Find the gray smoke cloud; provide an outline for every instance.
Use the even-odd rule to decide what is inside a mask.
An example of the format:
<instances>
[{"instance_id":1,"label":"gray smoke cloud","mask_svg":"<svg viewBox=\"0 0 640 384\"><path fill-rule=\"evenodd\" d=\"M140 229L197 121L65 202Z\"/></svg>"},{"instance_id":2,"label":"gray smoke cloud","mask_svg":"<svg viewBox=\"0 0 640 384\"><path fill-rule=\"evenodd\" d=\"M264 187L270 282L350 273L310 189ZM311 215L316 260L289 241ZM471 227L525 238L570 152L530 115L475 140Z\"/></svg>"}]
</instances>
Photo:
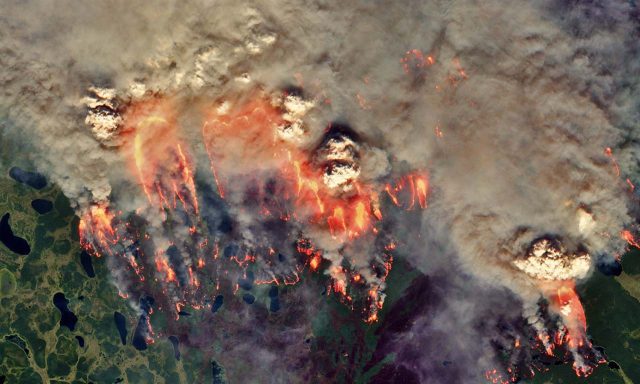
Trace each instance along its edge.
<instances>
[{"instance_id":1,"label":"gray smoke cloud","mask_svg":"<svg viewBox=\"0 0 640 384\"><path fill-rule=\"evenodd\" d=\"M623 179L638 172L639 79L638 8L629 1L454 1L346 2L290 1L212 2L200 1L148 3L121 1L87 3L32 1L5 1L0 22L0 110L7 121L2 132L30 152L35 166L57 184L80 211L93 202L115 199L123 209L134 210L144 198L137 191L135 203L123 198L135 184L116 148L97 139L85 122L87 107L82 101L91 86L113 88L123 104L150 94L170 94L181 100L212 100L222 104L226 96L248 94L261 87L267 94L295 84L315 106L304 118L310 144L318 141L330 121L346 121L367 145L362 170L373 184L390 171L390 161L399 168L428 170L433 188L427 210L413 223L406 223L398 241L408 248L407 259L424 274L445 276L458 296L419 316L413 327L394 341L394 348L409 352L421 338L437 340L432 334L457 335L447 359L461 361L453 378L475 378L494 363L485 341L474 324L500 301L479 292L509 289L517 306L503 306L495 310L510 316L535 309L541 294L538 285L511 264L535 238L552 233L587 248L592 256L621 254L626 246L618 233L634 224L629 191ZM192 144L200 167L208 164L198 131L200 123L186 112L183 138ZM426 383L434 351L420 349L411 369ZM253 156L251 148L237 147L234 156L247 162ZM460 289L462 274L482 289ZM582 212L588 212L593 221L585 230ZM449 324L448 319L464 316L470 321ZM605 149L610 148L622 175Z\"/></svg>"}]
</instances>

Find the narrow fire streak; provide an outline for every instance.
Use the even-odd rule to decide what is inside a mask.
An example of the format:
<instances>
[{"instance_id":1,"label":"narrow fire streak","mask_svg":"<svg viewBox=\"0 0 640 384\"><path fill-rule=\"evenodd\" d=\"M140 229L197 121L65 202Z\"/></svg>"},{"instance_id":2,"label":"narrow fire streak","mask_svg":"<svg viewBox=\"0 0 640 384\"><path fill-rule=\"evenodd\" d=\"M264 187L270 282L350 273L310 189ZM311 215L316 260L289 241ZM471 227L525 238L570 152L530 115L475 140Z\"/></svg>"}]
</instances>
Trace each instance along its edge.
<instances>
[{"instance_id":1,"label":"narrow fire streak","mask_svg":"<svg viewBox=\"0 0 640 384\"><path fill-rule=\"evenodd\" d=\"M621 237L630 245L636 248L640 249L640 244L635 238L631 231L627 230L623 230L620 234Z\"/></svg>"}]
</instances>

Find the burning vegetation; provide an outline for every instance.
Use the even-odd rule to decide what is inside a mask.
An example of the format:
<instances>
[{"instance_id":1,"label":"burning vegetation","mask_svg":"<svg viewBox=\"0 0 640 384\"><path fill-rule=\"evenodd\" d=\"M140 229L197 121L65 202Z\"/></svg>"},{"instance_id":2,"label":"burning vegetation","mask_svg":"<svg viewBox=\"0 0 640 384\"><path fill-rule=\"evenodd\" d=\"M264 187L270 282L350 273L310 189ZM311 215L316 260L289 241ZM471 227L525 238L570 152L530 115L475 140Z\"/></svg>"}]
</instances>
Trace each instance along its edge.
<instances>
[{"instance_id":1,"label":"burning vegetation","mask_svg":"<svg viewBox=\"0 0 640 384\"><path fill-rule=\"evenodd\" d=\"M119 119L111 122L118 128L93 129L97 139L118 140L118 150L128 165L128 172L137 183L144 198L135 211L117 211L106 202L94 203L83 214L79 228L82 245L98 257L106 254L115 272L114 280L122 296L137 303L153 291L157 309L173 312L176 319L184 308L201 309L216 305L212 298L222 292L252 289L252 285L295 285L310 273L328 274L327 290L352 309L361 313L364 321L373 323L384 303L385 280L392 268L396 244L390 234L383 230L385 211L399 208L409 210L426 208L429 189L426 173L419 172L375 182L361 178L360 156L370 148L347 126L331 123L316 144L302 118L315 103L292 94L275 97L257 93L248 99L211 104L201 109L202 122L199 141L206 154L208 164L198 164L198 146L184 140L185 132L179 118L180 102L168 97L142 98L127 105ZM149 319L153 313L148 305L141 317L143 340L152 341Z\"/></svg>"},{"instance_id":2,"label":"burning vegetation","mask_svg":"<svg viewBox=\"0 0 640 384\"><path fill-rule=\"evenodd\" d=\"M503 344L499 348L510 350L512 358L506 362L503 370L488 370L485 376L488 381L495 383L519 382L522 378L531 377L538 371L546 370L545 366L554 361L566 362L570 360L577 377L588 377L597 365L606 362L604 355L597 349L593 347L587 335L586 317L576 289L576 281L587 277L592 265L591 257L583 247L579 245L573 253L566 248L561 238L557 236L544 236L532 241L522 257L513 261L513 265L527 276L544 299L540 304L537 313L527 318L528 326L524 335L513 334L512 346ZM540 356L535 360L531 356Z\"/></svg>"},{"instance_id":3,"label":"burning vegetation","mask_svg":"<svg viewBox=\"0 0 640 384\"><path fill-rule=\"evenodd\" d=\"M347 125L330 122L322 134L313 136L304 116L315 108L316 101L304 99L298 91L273 97L256 91L249 98L212 103L198 103L202 122L197 143L182 139L186 136L180 117L181 101L165 96L139 98L117 111L115 94L93 89L98 98L90 100L87 121L97 139L116 146L144 198L135 211L119 212L106 202L94 203L84 213L79 228L83 247L99 257L107 254L115 271L114 280L123 298L145 303L138 327L138 344L143 347L154 340L150 323L151 303L177 320L185 310L219 309L223 292L236 294L240 288L250 290L253 285L290 286L317 272L328 276L325 292L336 295L342 303L360 314L365 323L376 322L385 300L386 279L393 267L394 255L399 244L384 224L389 210L419 211L428 207L430 185L426 170L372 180L362 176L362 157L373 148ZM560 358L557 351L571 357L576 375L587 376L604 358L588 341L585 314L575 289L575 281L587 276L593 263L583 246L569 252L559 237L547 236L534 240L522 255L511 264L537 287L547 302L529 322L530 334L516 333L500 346L512 355L504 370L488 370L484 378L495 383L515 382L541 368L530 357L536 350L551 358ZM578 211L579 231L585 235L594 227L593 216L584 209ZM433 65L432 61L413 52L405 64L418 60L416 66ZM199 165L198 144L204 150L206 162ZM255 297L246 293L242 300L253 303ZM146 295L154 291L155 301Z\"/></svg>"}]
</instances>

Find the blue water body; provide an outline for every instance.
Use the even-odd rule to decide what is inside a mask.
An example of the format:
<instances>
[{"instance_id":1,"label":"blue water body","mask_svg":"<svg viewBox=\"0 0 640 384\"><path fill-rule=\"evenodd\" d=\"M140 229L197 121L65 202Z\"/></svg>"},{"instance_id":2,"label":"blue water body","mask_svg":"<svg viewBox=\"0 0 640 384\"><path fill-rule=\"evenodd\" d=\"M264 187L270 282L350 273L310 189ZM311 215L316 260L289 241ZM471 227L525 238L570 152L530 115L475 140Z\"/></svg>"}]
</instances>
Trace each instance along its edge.
<instances>
[{"instance_id":1,"label":"blue water body","mask_svg":"<svg viewBox=\"0 0 640 384\"><path fill-rule=\"evenodd\" d=\"M83 250L80 254L80 261L88 277L93 278L96 276L95 273L92 263L92 259L91 255L87 252Z\"/></svg>"},{"instance_id":2,"label":"blue water body","mask_svg":"<svg viewBox=\"0 0 640 384\"><path fill-rule=\"evenodd\" d=\"M272 285L269 290L268 295L270 299L270 304L269 308L271 312L275 312L279 311L280 308L279 291L278 287L276 285Z\"/></svg>"},{"instance_id":3,"label":"blue water body","mask_svg":"<svg viewBox=\"0 0 640 384\"><path fill-rule=\"evenodd\" d=\"M49 200L43 199L34 199L36 200L32 200L31 205L34 210L40 214L46 214L52 211L53 209L53 204L54 203Z\"/></svg>"},{"instance_id":4,"label":"blue water body","mask_svg":"<svg viewBox=\"0 0 640 384\"><path fill-rule=\"evenodd\" d=\"M599 258L596 263L596 267L598 271L607 276L618 276L623 272L622 264L618 261L614 259L608 260L603 258Z\"/></svg>"},{"instance_id":5,"label":"blue water body","mask_svg":"<svg viewBox=\"0 0 640 384\"><path fill-rule=\"evenodd\" d=\"M78 320L76 316L68 307L69 300L67 300L65 296L61 291L53 295L53 304L58 308L61 313L60 325L67 327L70 331L74 330Z\"/></svg>"},{"instance_id":6,"label":"blue water body","mask_svg":"<svg viewBox=\"0 0 640 384\"><path fill-rule=\"evenodd\" d=\"M246 271L246 277L243 277L238 279L238 283L239 287L247 291L252 289L255 278L255 277L252 271L248 271L247 273Z\"/></svg>"},{"instance_id":7,"label":"blue water body","mask_svg":"<svg viewBox=\"0 0 640 384\"><path fill-rule=\"evenodd\" d=\"M149 315L154 302L154 298L149 296L145 296L140 299L140 307L143 313L141 314L132 339L132 344L136 349L141 351L147 349L147 345L146 338L150 331L148 321L149 323Z\"/></svg>"},{"instance_id":8,"label":"blue water body","mask_svg":"<svg viewBox=\"0 0 640 384\"><path fill-rule=\"evenodd\" d=\"M229 244L224 248L223 255L224 257L229 258L233 256L238 256L240 250L238 245L234 244Z\"/></svg>"},{"instance_id":9,"label":"blue water body","mask_svg":"<svg viewBox=\"0 0 640 384\"><path fill-rule=\"evenodd\" d=\"M180 360L180 356L181 356L179 348L179 339L175 336L171 335L173 336L169 336L168 340L172 343L174 351L174 357L177 359L175 360Z\"/></svg>"},{"instance_id":10,"label":"blue water body","mask_svg":"<svg viewBox=\"0 0 640 384\"><path fill-rule=\"evenodd\" d=\"M223 296L224 295L217 295L214 300L212 304L211 312L214 313L218 311L223 304L224 299Z\"/></svg>"},{"instance_id":11,"label":"blue water body","mask_svg":"<svg viewBox=\"0 0 640 384\"><path fill-rule=\"evenodd\" d=\"M82 336L76 335L75 337L77 340L80 347L83 348L85 344L84 338Z\"/></svg>"},{"instance_id":12,"label":"blue water body","mask_svg":"<svg viewBox=\"0 0 640 384\"><path fill-rule=\"evenodd\" d=\"M119 312L115 311L114 314L114 321L118 330L120 338L122 345L126 345L127 333L126 317Z\"/></svg>"},{"instance_id":13,"label":"blue water body","mask_svg":"<svg viewBox=\"0 0 640 384\"><path fill-rule=\"evenodd\" d=\"M0 240L9 250L20 255L26 255L30 253L30 246L28 242L24 239L20 237L14 235L14 234L9 223L10 213L6 213L0 221Z\"/></svg>"},{"instance_id":14,"label":"blue water body","mask_svg":"<svg viewBox=\"0 0 640 384\"><path fill-rule=\"evenodd\" d=\"M252 304L255 302L255 298L252 294L246 293L242 296L243 301L244 301L248 304Z\"/></svg>"},{"instance_id":15,"label":"blue water body","mask_svg":"<svg viewBox=\"0 0 640 384\"><path fill-rule=\"evenodd\" d=\"M224 379L224 372L222 367L214 360L211 362L212 370L212 383L215 384L225 384L226 382Z\"/></svg>"},{"instance_id":16,"label":"blue water body","mask_svg":"<svg viewBox=\"0 0 640 384\"><path fill-rule=\"evenodd\" d=\"M275 312L279 311L281 306L280 305L279 297L274 297L270 299L270 304L269 308L271 312Z\"/></svg>"},{"instance_id":17,"label":"blue water body","mask_svg":"<svg viewBox=\"0 0 640 384\"><path fill-rule=\"evenodd\" d=\"M9 170L9 176L16 181L27 185L35 189L39 190L45 188L47 184L46 178L40 173L27 171L15 166Z\"/></svg>"},{"instance_id":18,"label":"blue water body","mask_svg":"<svg viewBox=\"0 0 640 384\"><path fill-rule=\"evenodd\" d=\"M141 351L147 349L147 344L145 335L149 334L148 333L147 315L144 314L139 317L138 323L134 331L134 334L132 340L132 344L137 350Z\"/></svg>"}]
</instances>

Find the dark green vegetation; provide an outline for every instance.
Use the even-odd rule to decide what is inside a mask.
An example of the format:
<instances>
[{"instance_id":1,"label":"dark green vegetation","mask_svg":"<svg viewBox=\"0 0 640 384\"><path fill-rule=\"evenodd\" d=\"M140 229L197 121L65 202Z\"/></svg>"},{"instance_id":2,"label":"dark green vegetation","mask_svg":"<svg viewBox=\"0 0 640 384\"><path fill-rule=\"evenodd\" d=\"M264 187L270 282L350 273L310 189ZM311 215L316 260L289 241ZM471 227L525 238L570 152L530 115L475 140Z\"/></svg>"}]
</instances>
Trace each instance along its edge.
<instances>
[{"instance_id":1,"label":"dark green vegetation","mask_svg":"<svg viewBox=\"0 0 640 384\"><path fill-rule=\"evenodd\" d=\"M0 175L0 214L11 213L11 227L15 235L26 239L32 248L28 255L18 255L0 244L0 376L7 383L144 383L213 382L213 377L196 377L193 372L206 372L212 376L211 362L199 360L197 355L191 354L189 359L176 360L171 342L166 338L161 338L144 353L135 350L131 344L131 336L138 316L118 294L109 280L104 258L92 260L97 276L90 279L82 266L77 231L78 222L67 200L58 190L51 186L38 190L9 178L7 166L1 166ZM68 308L78 319L73 331L60 324L61 313L54 304L54 296L59 292L63 293L68 302ZM123 345L113 316L116 311L123 315L129 332L127 344ZM38 214L30 205L33 199L45 199L53 201L53 210L45 215ZM209 369L194 369L205 364Z\"/></svg>"}]
</instances>

